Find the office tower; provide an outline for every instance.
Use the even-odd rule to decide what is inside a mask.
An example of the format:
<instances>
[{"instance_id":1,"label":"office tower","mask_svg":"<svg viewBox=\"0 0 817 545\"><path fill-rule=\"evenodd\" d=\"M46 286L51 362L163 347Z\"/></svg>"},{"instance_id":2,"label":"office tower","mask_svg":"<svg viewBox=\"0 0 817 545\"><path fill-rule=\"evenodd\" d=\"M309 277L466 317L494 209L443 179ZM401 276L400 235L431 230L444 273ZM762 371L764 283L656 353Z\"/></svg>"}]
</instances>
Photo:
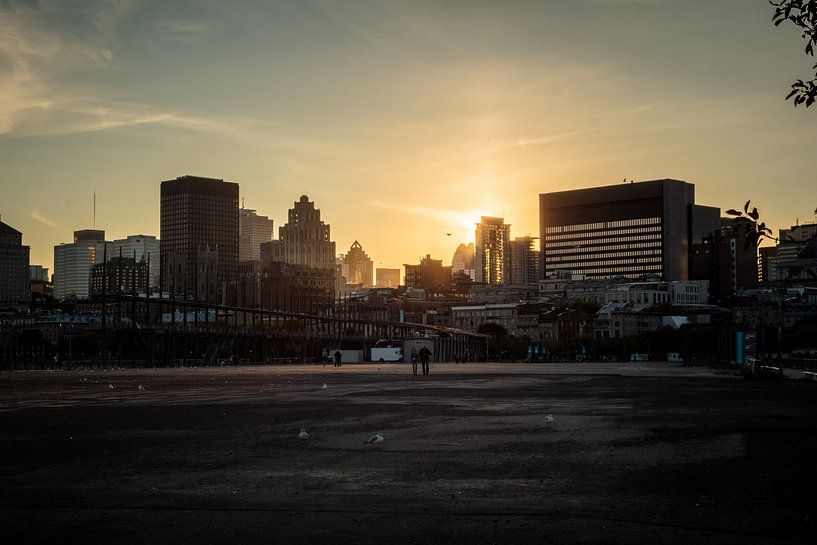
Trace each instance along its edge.
<instances>
[{"instance_id":1,"label":"office tower","mask_svg":"<svg viewBox=\"0 0 817 545\"><path fill-rule=\"evenodd\" d=\"M148 279L149 286L152 288L158 288L160 284L160 272L161 268L160 259L160 241L155 236L149 235L138 234L128 236L123 239L116 239L111 241L108 255L108 259L117 258L120 256L120 249L122 258L135 258L137 262L144 261L149 264ZM102 254L97 254L97 263L101 262ZM144 281L140 286L141 291L146 287Z\"/></svg>"},{"instance_id":2,"label":"office tower","mask_svg":"<svg viewBox=\"0 0 817 545\"><path fill-rule=\"evenodd\" d=\"M273 221L266 216L257 215L255 210L251 209L241 208L239 212L239 262L258 260L260 259L260 248L261 244L272 240L273 226Z\"/></svg>"},{"instance_id":3,"label":"office tower","mask_svg":"<svg viewBox=\"0 0 817 545\"><path fill-rule=\"evenodd\" d=\"M746 245L746 233L733 218L722 218L720 228L700 241L691 244L689 279L694 280L709 280L709 292L713 303L719 304L738 293L739 289L756 287L758 282L758 267L757 248L753 245Z\"/></svg>"},{"instance_id":4,"label":"office tower","mask_svg":"<svg viewBox=\"0 0 817 545\"><path fill-rule=\"evenodd\" d=\"M683 181L664 179L585 189L540 194L540 235L542 246L543 273L547 276L562 271L594 278L609 278L616 277L637 278L644 275L656 275L668 281L689 279L689 253L691 244L716 231L720 223L720 209L695 204L694 185Z\"/></svg>"},{"instance_id":5,"label":"office tower","mask_svg":"<svg viewBox=\"0 0 817 545\"><path fill-rule=\"evenodd\" d=\"M430 255L427 255L420 260L419 265L408 264L404 264L405 270L405 284L407 288L417 288L439 292L446 292L450 290L451 286L451 266L442 266L442 260L431 259Z\"/></svg>"},{"instance_id":6,"label":"office tower","mask_svg":"<svg viewBox=\"0 0 817 545\"><path fill-rule=\"evenodd\" d=\"M778 246L767 246L758 249L759 256L758 273L758 280L762 283L772 282L777 280L776 262L778 253Z\"/></svg>"},{"instance_id":7,"label":"office tower","mask_svg":"<svg viewBox=\"0 0 817 545\"><path fill-rule=\"evenodd\" d=\"M801 225L796 225L789 228L780 229L778 239L778 251L777 253L778 261L791 261L795 259L808 241L817 236L817 223L808 223Z\"/></svg>"},{"instance_id":8,"label":"office tower","mask_svg":"<svg viewBox=\"0 0 817 545\"><path fill-rule=\"evenodd\" d=\"M79 299L86 299L89 294L90 271L95 264L102 261L107 249L108 258L114 257L110 243L105 243L105 230L87 229L74 232L74 242L58 244L54 248L54 296L56 300Z\"/></svg>"},{"instance_id":9,"label":"office tower","mask_svg":"<svg viewBox=\"0 0 817 545\"><path fill-rule=\"evenodd\" d=\"M539 278L539 252L536 248L536 237L525 236L516 238L509 243L508 273L505 276L506 284L513 285L523 285L536 284Z\"/></svg>"},{"instance_id":10,"label":"office tower","mask_svg":"<svg viewBox=\"0 0 817 545\"><path fill-rule=\"evenodd\" d=\"M13 305L28 304L31 300L30 273L29 269L30 247L22 244L22 233L0 220L0 304L8 304Z\"/></svg>"},{"instance_id":11,"label":"office tower","mask_svg":"<svg viewBox=\"0 0 817 545\"><path fill-rule=\"evenodd\" d=\"M304 194L288 213L288 220L286 224L279 227L279 239L262 244L261 251L261 257L266 260L323 269L336 269L335 243L330 240L330 226L322 221L320 215L320 210L315 208L314 204Z\"/></svg>"},{"instance_id":12,"label":"office tower","mask_svg":"<svg viewBox=\"0 0 817 545\"><path fill-rule=\"evenodd\" d=\"M234 303L238 280L239 226L238 202L239 188L237 183L226 182L220 179L184 176L161 182L160 260L163 285L188 298L195 298L197 294L207 293L206 301L212 303ZM209 259L215 259L216 264L212 272L209 266Z\"/></svg>"},{"instance_id":13,"label":"office tower","mask_svg":"<svg viewBox=\"0 0 817 545\"><path fill-rule=\"evenodd\" d=\"M400 284L400 269L388 268L376 268L376 287L381 288L397 288Z\"/></svg>"},{"instance_id":14,"label":"office tower","mask_svg":"<svg viewBox=\"0 0 817 545\"><path fill-rule=\"evenodd\" d=\"M372 287L374 283L373 280L373 262L368 256L356 239L346 254L341 256L342 266L342 274L346 279L346 284L358 284L364 287Z\"/></svg>"},{"instance_id":15,"label":"office tower","mask_svg":"<svg viewBox=\"0 0 817 545\"><path fill-rule=\"evenodd\" d=\"M483 216L476 228L475 253L475 282L491 284L501 284L505 282L505 272L507 268L508 252L508 247L510 236L510 224L505 224L503 218Z\"/></svg>"},{"instance_id":16,"label":"office tower","mask_svg":"<svg viewBox=\"0 0 817 545\"><path fill-rule=\"evenodd\" d=\"M30 265L29 268L30 276L30 280L44 282L50 282L49 273L49 269L40 265Z\"/></svg>"},{"instance_id":17,"label":"office tower","mask_svg":"<svg viewBox=\"0 0 817 545\"><path fill-rule=\"evenodd\" d=\"M466 244L462 243L456 249L452 259L452 274L463 273L473 280L475 277L475 268L474 263L475 255L475 248L474 243L470 243Z\"/></svg>"}]
</instances>

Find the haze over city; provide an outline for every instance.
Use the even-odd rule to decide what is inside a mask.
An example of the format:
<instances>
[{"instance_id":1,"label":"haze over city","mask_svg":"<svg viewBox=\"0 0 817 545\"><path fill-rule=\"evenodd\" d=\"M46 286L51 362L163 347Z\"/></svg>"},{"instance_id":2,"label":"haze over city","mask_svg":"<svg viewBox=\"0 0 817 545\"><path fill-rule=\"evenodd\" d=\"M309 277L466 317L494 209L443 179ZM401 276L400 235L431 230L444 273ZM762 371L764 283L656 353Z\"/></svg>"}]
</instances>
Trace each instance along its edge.
<instances>
[{"instance_id":1,"label":"haze over city","mask_svg":"<svg viewBox=\"0 0 817 545\"><path fill-rule=\"evenodd\" d=\"M811 218L815 203L798 197L815 186L814 115L783 100L791 82L810 68L797 30L771 26L771 9L764 1L582 0L535 2L145 2L0 2L0 153L3 221L22 231L33 262L52 267L54 245L71 240L73 230L92 227L92 194L97 193L96 226L115 238L135 233L159 234L159 182L186 174L215 177L239 183L246 206L274 219L276 233L293 202L306 193L321 210L340 252L359 239L377 266L398 267L428 253L448 261L458 243L472 241L480 215L503 216L515 235L538 234L538 193L668 177L696 183L697 201L727 209L752 199L775 228Z\"/></svg>"}]
</instances>

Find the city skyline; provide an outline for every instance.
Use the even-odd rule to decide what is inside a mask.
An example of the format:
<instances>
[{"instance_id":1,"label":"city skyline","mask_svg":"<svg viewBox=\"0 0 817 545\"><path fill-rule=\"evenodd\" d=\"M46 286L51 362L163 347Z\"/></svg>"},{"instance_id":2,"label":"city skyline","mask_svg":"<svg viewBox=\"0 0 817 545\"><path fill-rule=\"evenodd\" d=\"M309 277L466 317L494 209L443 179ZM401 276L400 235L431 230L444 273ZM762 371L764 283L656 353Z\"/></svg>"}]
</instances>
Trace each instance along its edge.
<instances>
[{"instance_id":1,"label":"city skyline","mask_svg":"<svg viewBox=\"0 0 817 545\"><path fill-rule=\"evenodd\" d=\"M244 3L229 10L217 3L86 2L79 5L27 6L12 2L0 5L0 53L5 60L0 111L0 154L3 189L21 188L3 204L2 219L22 232L33 262L53 269L53 246L70 240L72 231L92 227L92 194L98 194L96 224L114 238L159 232L158 181L188 174L237 180L248 206L282 223L290 202L302 193L320 204L341 248L360 238L377 265L394 267L428 253L447 260L459 243L471 241L480 216L502 216L514 225L514 236L537 235L539 193L612 184L623 179L677 178L696 184L699 200L727 209L752 199L775 230L810 218L815 204L796 199L813 184L813 114L784 101L790 81L810 65L796 28L771 25L772 8L764 2L588 1L574 2L469 3L467 11L431 3L349 3L341 10L329 3Z\"/></svg>"}]
</instances>

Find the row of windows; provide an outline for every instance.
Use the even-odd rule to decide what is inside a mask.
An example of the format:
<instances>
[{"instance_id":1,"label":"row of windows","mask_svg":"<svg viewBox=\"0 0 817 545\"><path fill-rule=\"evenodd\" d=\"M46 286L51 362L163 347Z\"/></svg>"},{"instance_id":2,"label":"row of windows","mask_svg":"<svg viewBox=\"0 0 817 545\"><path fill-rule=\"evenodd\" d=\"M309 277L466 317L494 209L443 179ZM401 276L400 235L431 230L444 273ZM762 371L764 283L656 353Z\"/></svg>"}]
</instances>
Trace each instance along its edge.
<instances>
[{"instance_id":1,"label":"row of windows","mask_svg":"<svg viewBox=\"0 0 817 545\"><path fill-rule=\"evenodd\" d=\"M584 224L580 224L546 227L546 234L555 233L565 233L577 231L605 229L621 227L642 226L656 224L661 222L661 217L652 217L648 218L639 218L627 220L622 220L603 222L599 222Z\"/></svg>"},{"instance_id":2,"label":"row of windows","mask_svg":"<svg viewBox=\"0 0 817 545\"><path fill-rule=\"evenodd\" d=\"M556 263L566 261L581 261L582 258L600 260L606 260L616 258L630 258L634 261L638 261L638 258L642 258L646 256L660 256L661 252L660 249L644 250L618 252L601 253L599 252L567 255L555 256L546 256L546 263ZM655 260L652 257L650 261Z\"/></svg>"},{"instance_id":3,"label":"row of windows","mask_svg":"<svg viewBox=\"0 0 817 545\"><path fill-rule=\"evenodd\" d=\"M602 266L593 268L584 266L572 267L561 265L563 266L549 268L549 270L566 270L575 272L578 274L621 274L629 272L637 273L638 272L660 272L663 268L659 265L653 265L646 264L638 266L622 266L610 267Z\"/></svg>"},{"instance_id":4,"label":"row of windows","mask_svg":"<svg viewBox=\"0 0 817 545\"><path fill-rule=\"evenodd\" d=\"M545 247L546 251L552 248L568 248L591 247L607 244L614 244L635 243L641 241L648 241L654 244L661 242L660 233L655 234L635 235L612 237L600 237L582 240L573 240L560 242L546 243Z\"/></svg>"},{"instance_id":5,"label":"row of windows","mask_svg":"<svg viewBox=\"0 0 817 545\"><path fill-rule=\"evenodd\" d=\"M546 257L554 256L577 255L588 255L586 254L600 255L623 250L627 250L629 254L633 255L644 254L653 254L661 252L661 245L657 243L640 243L638 244L612 244L595 246L591 247L587 246L578 248L573 247L567 248L559 248L547 251Z\"/></svg>"},{"instance_id":6,"label":"row of windows","mask_svg":"<svg viewBox=\"0 0 817 545\"><path fill-rule=\"evenodd\" d=\"M567 234L560 234L546 235L546 241L567 240L579 240L592 239L603 236L650 233L660 233L662 229L660 224L631 228L624 228L597 230L571 233Z\"/></svg>"},{"instance_id":7,"label":"row of windows","mask_svg":"<svg viewBox=\"0 0 817 545\"><path fill-rule=\"evenodd\" d=\"M635 264L650 265L655 265L660 266L661 262L660 258L641 258L637 259L624 259L602 260L584 260L566 261L555 263L547 263L547 268L565 268L573 270L578 268L606 266L607 267L615 267L621 265L631 265Z\"/></svg>"}]
</instances>

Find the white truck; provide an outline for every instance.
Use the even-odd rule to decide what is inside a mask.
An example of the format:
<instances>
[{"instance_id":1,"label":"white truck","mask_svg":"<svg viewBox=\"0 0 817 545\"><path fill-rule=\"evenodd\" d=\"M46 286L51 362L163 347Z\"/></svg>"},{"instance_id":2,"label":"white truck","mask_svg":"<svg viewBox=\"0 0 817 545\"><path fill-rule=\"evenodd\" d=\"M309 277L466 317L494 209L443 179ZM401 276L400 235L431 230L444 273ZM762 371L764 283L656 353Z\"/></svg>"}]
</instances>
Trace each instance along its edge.
<instances>
[{"instance_id":1,"label":"white truck","mask_svg":"<svg viewBox=\"0 0 817 545\"><path fill-rule=\"evenodd\" d=\"M404 361L403 356L403 349L398 341L390 341L381 339L371 348L370 359L373 362L400 362Z\"/></svg>"}]
</instances>

